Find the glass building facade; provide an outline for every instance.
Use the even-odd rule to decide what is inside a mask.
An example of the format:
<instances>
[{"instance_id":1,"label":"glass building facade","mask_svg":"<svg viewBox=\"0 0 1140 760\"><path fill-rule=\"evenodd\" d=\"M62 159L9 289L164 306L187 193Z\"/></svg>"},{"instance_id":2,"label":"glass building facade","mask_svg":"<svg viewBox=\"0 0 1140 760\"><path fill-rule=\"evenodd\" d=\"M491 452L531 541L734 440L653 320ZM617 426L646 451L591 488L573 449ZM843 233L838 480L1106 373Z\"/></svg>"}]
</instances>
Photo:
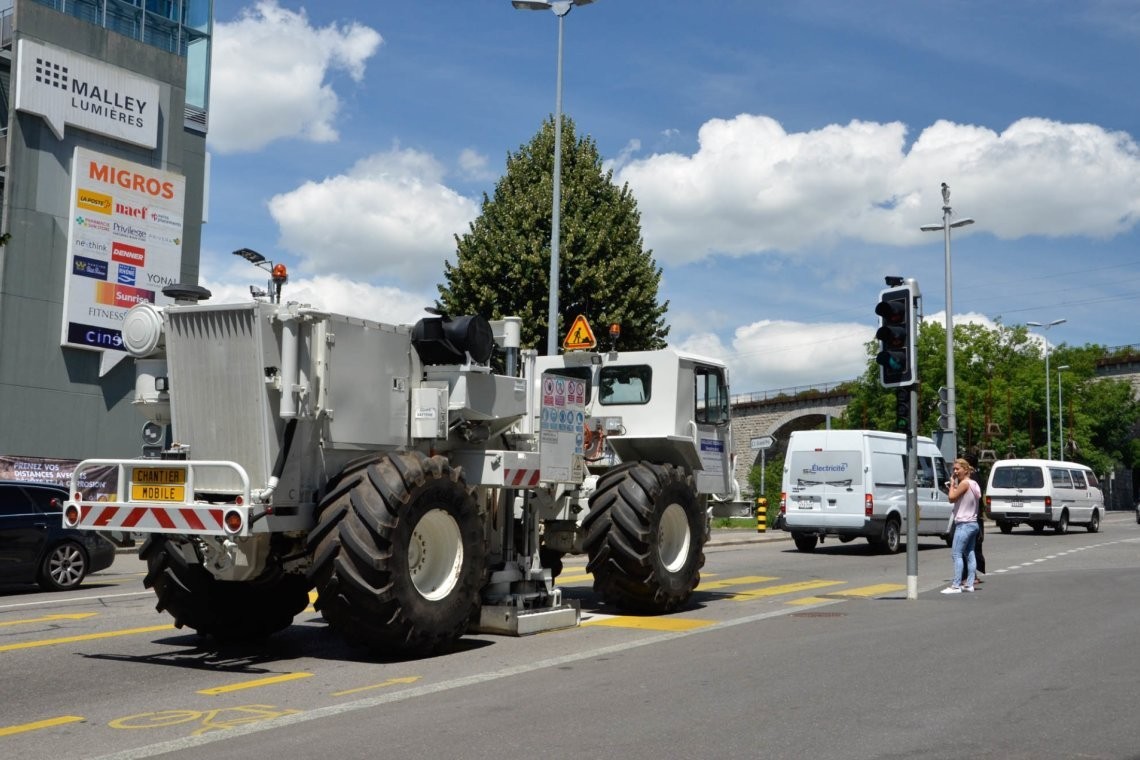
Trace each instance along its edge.
<instances>
[{"instance_id":1,"label":"glass building facade","mask_svg":"<svg viewBox=\"0 0 1140 760\"><path fill-rule=\"evenodd\" d=\"M186 127L206 132L209 101L209 71L211 59L213 0L32 0L37 3L186 58L187 62L186 101ZM0 17L6 11L11 12L12 0L0 0Z\"/></svg>"}]
</instances>

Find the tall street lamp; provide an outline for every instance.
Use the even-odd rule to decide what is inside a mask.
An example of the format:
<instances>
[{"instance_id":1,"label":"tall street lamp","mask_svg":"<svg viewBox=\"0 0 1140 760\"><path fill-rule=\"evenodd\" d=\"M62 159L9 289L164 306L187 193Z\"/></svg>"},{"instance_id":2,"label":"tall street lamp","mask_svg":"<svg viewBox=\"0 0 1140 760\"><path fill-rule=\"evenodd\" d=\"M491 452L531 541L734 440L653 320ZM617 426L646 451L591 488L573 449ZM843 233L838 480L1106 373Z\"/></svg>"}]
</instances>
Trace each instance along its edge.
<instances>
[{"instance_id":1,"label":"tall street lamp","mask_svg":"<svg viewBox=\"0 0 1140 760\"><path fill-rule=\"evenodd\" d=\"M553 199L550 272L549 277L547 355L558 355L558 337L560 242L561 149L562 80L563 62L563 21L574 5L588 5L595 0L512 0L513 8L525 10L552 10L558 18L558 40L557 59L554 160L553 175Z\"/></svg>"},{"instance_id":2,"label":"tall street lamp","mask_svg":"<svg viewBox=\"0 0 1140 760\"><path fill-rule=\"evenodd\" d=\"M1047 418L1047 459L1052 459L1051 418L1051 396L1049 362L1049 357L1050 353L1048 340L1045 337L1045 364L1046 386ZM1033 321L1028 321L1024 324L1028 326L1044 328L1042 329L1047 332L1051 327L1065 323L1067 321L1064 317L1045 324Z\"/></svg>"},{"instance_id":3,"label":"tall street lamp","mask_svg":"<svg viewBox=\"0 0 1140 760\"><path fill-rule=\"evenodd\" d=\"M951 222L950 189L944 181L941 185L941 192L943 200L943 220L941 224L923 224L920 228L923 232L944 231L945 301L946 307L946 427L941 444L943 457L952 462L957 456L955 376L953 342L951 245L951 229L963 227L975 223L973 218L963 218Z\"/></svg>"},{"instance_id":4,"label":"tall street lamp","mask_svg":"<svg viewBox=\"0 0 1140 760\"><path fill-rule=\"evenodd\" d=\"M1063 429L1063 402L1062 371L1069 369L1069 365L1063 365L1057 368L1058 380L1058 403L1059 425L1059 442L1060 446L1059 459L1065 461L1065 441Z\"/></svg>"}]
</instances>

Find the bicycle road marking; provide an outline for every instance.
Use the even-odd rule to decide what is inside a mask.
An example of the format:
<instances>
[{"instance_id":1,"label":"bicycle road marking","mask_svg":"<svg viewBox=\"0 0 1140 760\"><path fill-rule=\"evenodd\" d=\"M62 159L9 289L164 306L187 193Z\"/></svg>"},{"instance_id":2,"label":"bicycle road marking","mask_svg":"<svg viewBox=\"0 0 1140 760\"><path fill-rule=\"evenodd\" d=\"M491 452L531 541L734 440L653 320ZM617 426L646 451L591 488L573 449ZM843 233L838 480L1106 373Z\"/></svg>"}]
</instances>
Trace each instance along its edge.
<instances>
[{"instance_id":1,"label":"bicycle road marking","mask_svg":"<svg viewBox=\"0 0 1140 760\"><path fill-rule=\"evenodd\" d=\"M136 730L163 728L201 721L201 726L193 731L189 736L196 737L215 731L249 725L290 715L300 714L301 710L256 704L243 706L205 710L177 709L130 715L110 721L107 726L115 729Z\"/></svg>"}]
</instances>

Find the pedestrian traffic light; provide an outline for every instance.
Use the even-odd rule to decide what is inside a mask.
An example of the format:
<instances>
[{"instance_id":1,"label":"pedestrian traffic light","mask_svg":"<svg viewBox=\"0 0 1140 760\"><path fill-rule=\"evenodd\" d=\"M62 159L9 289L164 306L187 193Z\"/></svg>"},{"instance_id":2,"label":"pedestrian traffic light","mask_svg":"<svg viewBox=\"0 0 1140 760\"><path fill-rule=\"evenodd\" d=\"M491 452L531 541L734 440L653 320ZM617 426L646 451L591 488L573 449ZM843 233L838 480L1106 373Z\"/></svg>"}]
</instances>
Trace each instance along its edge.
<instances>
[{"instance_id":1,"label":"pedestrian traffic light","mask_svg":"<svg viewBox=\"0 0 1140 760\"><path fill-rule=\"evenodd\" d=\"M945 387L938 388L938 394L939 430L949 430L949 390Z\"/></svg>"},{"instance_id":2,"label":"pedestrian traffic light","mask_svg":"<svg viewBox=\"0 0 1140 760\"><path fill-rule=\"evenodd\" d=\"M895 423L895 429L900 432L908 432L910 428L911 415L910 410L910 402L911 388L909 386L896 388Z\"/></svg>"},{"instance_id":3,"label":"pedestrian traffic light","mask_svg":"<svg viewBox=\"0 0 1140 760\"><path fill-rule=\"evenodd\" d=\"M917 285L911 280L882 291L875 312L880 318L880 325L875 336L880 343L880 349L875 359L880 366L880 382L883 387L893 387L908 386L917 382L916 351L917 328L914 302L917 295Z\"/></svg>"}]
</instances>

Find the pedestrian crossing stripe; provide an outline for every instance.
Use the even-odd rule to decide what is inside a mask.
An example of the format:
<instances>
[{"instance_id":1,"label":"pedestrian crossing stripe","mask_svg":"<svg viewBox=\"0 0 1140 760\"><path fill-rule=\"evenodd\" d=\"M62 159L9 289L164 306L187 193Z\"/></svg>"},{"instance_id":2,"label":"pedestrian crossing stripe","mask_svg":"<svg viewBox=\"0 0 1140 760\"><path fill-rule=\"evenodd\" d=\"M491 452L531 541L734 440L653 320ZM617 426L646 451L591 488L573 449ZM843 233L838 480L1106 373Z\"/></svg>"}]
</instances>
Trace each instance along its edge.
<instances>
[{"instance_id":1,"label":"pedestrian crossing stripe","mask_svg":"<svg viewBox=\"0 0 1140 760\"><path fill-rule=\"evenodd\" d=\"M817 589L843 584L844 581L818 580L784 584L756 589L739 592L728 598L733 601L741 601Z\"/></svg>"},{"instance_id":2,"label":"pedestrian crossing stripe","mask_svg":"<svg viewBox=\"0 0 1140 760\"><path fill-rule=\"evenodd\" d=\"M601 626L670 632L684 632L715 625L715 621L684 618L652 617L620 616L613 616L598 615L583 620L582 627L595 626Z\"/></svg>"}]
</instances>

